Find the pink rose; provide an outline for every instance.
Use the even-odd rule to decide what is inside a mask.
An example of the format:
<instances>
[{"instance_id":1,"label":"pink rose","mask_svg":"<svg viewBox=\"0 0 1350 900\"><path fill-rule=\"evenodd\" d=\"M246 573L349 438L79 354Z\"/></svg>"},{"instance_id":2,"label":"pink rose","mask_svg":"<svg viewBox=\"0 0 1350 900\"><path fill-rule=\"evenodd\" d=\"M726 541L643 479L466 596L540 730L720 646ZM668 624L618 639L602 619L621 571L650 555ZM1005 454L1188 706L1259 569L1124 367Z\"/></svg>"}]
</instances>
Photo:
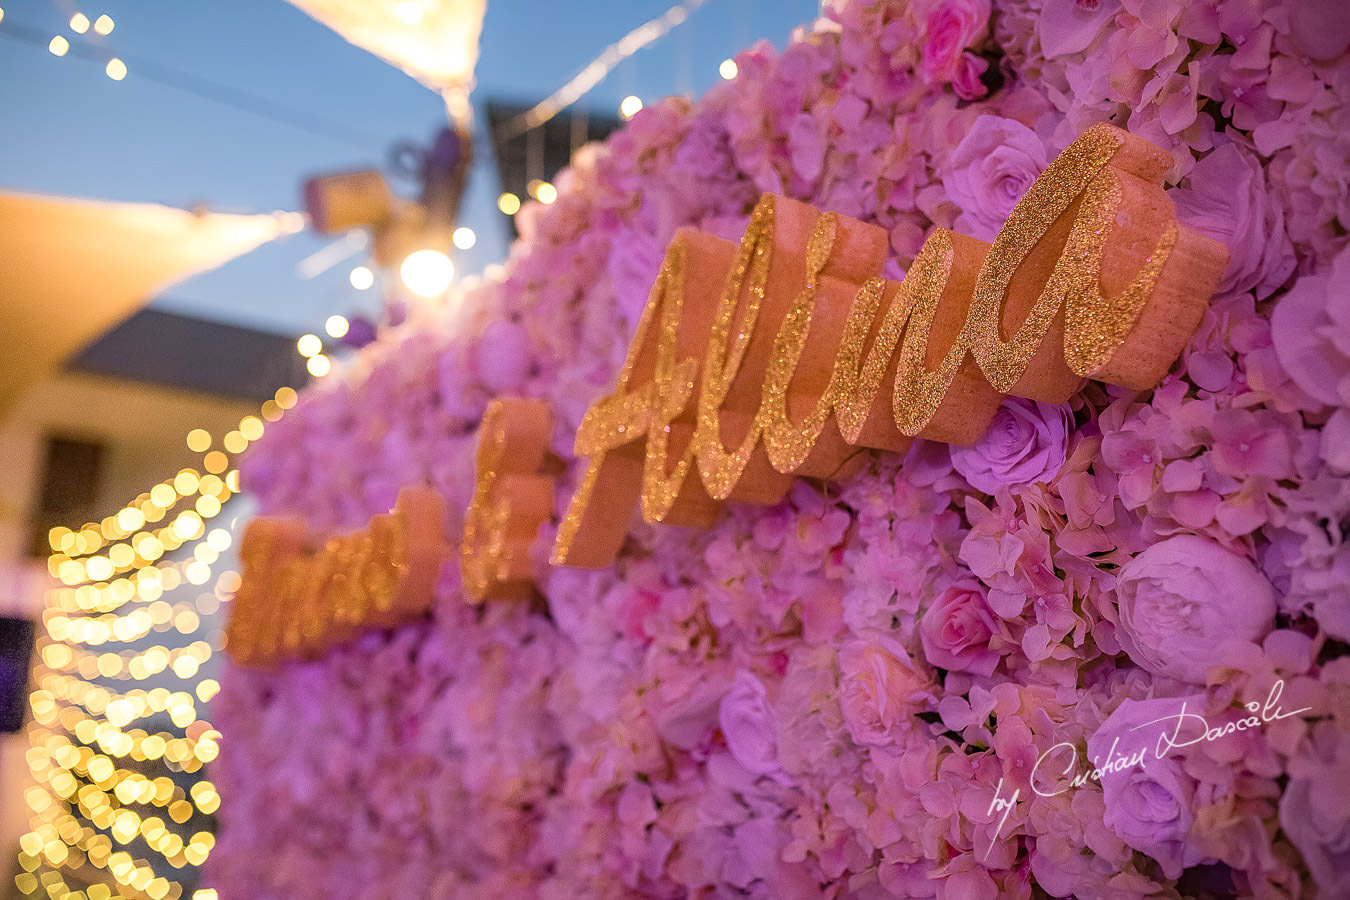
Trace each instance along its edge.
<instances>
[{"instance_id":1,"label":"pink rose","mask_svg":"<svg viewBox=\"0 0 1350 900\"><path fill-rule=\"evenodd\" d=\"M875 643L855 641L840 649L841 704L846 726L855 741L860 744L885 745L893 742L892 730L915 713L921 711L930 697L931 681L917 672L911 659L902 646L892 640L884 638Z\"/></svg>"},{"instance_id":2,"label":"pink rose","mask_svg":"<svg viewBox=\"0 0 1350 900\"><path fill-rule=\"evenodd\" d=\"M949 157L947 171L942 180L947 195L961 209L962 215L955 223L957 231L991 243L1017 203L1048 164L1044 145L1032 130L1016 120L986 115L979 117Z\"/></svg>"},{"instance_id":3,"label":"pink rose","mask_svg":"<svg viewBox=\"0 0 1350 900\"><path fill-rule=\"evenodd\" d=\"M1088 759L1079 763L1078 775L1101 767L1101 783L1105 808L1103 822L1129 846L1157 860L1167 878L1178 878L1183 869L1203 859L1188 843L1197 799L1197 783L1185 770L1180 759L1169 755L1169 746L1162 736L1175 737L1180 744L1199 737L1189 724L1199 725L1199 719L1175 718L1182 714L1204 716L1206 696L1199 694L1190 697L1123 701L1087 741ZM1113 768L1136 755L1143 760L1124 770ZM1062 785L1041 788L1048 792L1066 787ZM1178 734L1178 720L1183 724Z\"/></svg>"},{"instance_id":4,"label":"pink rose","mask_svg":"<svg viewBox=\"0 0 1350 900\"><path fill-rule=\"evenodd\" d=\"M1276 610L1276 590L1250 561L1208 539L1194 535L1179 535L1150 546L1121 567L1116 588L1119 628L1116 634L1120 644L1134 662L1149 672L1203 685L1210 667L1255 651L1254 643L1270 632Z\"/></svg>"},{"instance_id":5,"label":"pink rose","mask_svg":"<svg viewBox=\"0 0 1350 900\"><path fill-rule=\"evenodd\" d=\"M964 582L950 587L940 595L919 621L919 634L927 661L934 666L949 670L958 670L986 676L992 674L999 660L999 654L990 648L989 642L996 630L995 618L987 603L983 588L974 582Z\"/></svg>"},{"instance_id":6,"label":"pink rose","mask_svg":"<svg viewBox=\"0 0 1350 900\"><path fill-rule=\"evenodd\" d=\"M757 677L743 669L737 671L731 687L722 699L719 710L719 723L731 755L748 771L757 775L767 775L781 781L785 781L778 759L778 733L776 717L768 701L765 687Z\"/></svg>"},{"instance_id":7,"label":"pink rose","mask_svg":"<svg viewBox=\"0 0 1350 900\"><path fill-rule=\"evenodd\" d=\"M1254 291L1257 300L1262 300L1283 284L1293 271L1296 262L1292 245L1285 231L1283 211L1279 203L1266 189L1264 170L1255 155L1237 144L1230 143L1219 147L1195 165L1189 176L1189 188L1173 190L1170 195L1175 202L1178 220L1229 246L1229 260L1217 293Z\"/></svg>"},{"instance_id":8,"label":"pink rose","mask_svg":"<svg viewBox=\"0 0 1350 900\"><path fill-rule=\"evenodd\" d=\"M990 6L988 0L940 0L928 14L925 41L922 52L921 70L929 81L949 82L957 75L963 51L972 45L985 29L989 20Z\"/></svg>"},{"instance_id":9,"label":"pink rose","mask_svg":"<svg viewBox=\"0 0 1350 900\"><path fill-rule=\"evenodd\" d=\"M953 92L963 100L974 100L985 96L989 91L981 78L988 67L988 60L969 52L964 52L957 64L957 70L952 79Z\"/></svg>"},{"instance_id":10,"label":"pink rose","mask_svg":"<svg viewBox=\"0 0 1350 900\"><path fill-rule=\"evenodd\" d=\"M1051 479L1064 463L1067 455L1068 435L1073 423L1068 405L1054 405L1008 397L997 412L983 437L970 447L951 447L952 466L975 488L992 495L1002 486L1042 482Z\"/></svg>"}]
</instances>

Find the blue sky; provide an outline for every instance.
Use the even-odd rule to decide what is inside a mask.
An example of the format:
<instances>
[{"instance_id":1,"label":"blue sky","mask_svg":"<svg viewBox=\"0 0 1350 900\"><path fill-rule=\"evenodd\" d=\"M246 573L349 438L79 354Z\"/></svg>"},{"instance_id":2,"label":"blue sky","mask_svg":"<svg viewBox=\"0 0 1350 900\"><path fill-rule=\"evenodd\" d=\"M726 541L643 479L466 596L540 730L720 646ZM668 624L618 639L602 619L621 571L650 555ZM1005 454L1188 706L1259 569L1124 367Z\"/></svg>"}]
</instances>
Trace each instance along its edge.
<instances>
[{"instance_id":1,"label":"blue sky","mask_svg":"<svg viewBox=\"0 0 1350 900\"><path fill-rule=\"evenodd\" d=\"M392 67L358 49L281 0L156 0L0 0L0 188L241 212L298 209L300 184L307 175L384 165L389 147L400 139L426 143L445 120L441 98ZM474 102L495 99L533 102L549 94L624 33L665 11L675 0L638 0L560 3L488 0ZM289 334L319 329L328 315L374 304L374 292L360 294L346 282L350 267L364 260L361 252L312 280L299 277L297 262L328 243L312 235L299 235L271 245L209 274L172 288L155 302L159 307ZM815 16L816 0L708 0L688 21L656 44L625 61L578 105L610 112L630 92L649 100L674 93L700 93L716 80L719 62L762 37L782 47L793 27ZM460 259L461 272L474 272L503 256L506 224L494 207L495 173L484 159L461 217L480 234L480 245ZM44 43L59 32L75 43L90 39L72 34L67 21L77 9L91 18L108 13L116 24L101 48L126 59L130 73L123 82L109 80L101 63L72 54L57 58ZM310 129L225 105L146 77L149 70L174 83L178 72L312 118L317 124ZM15 37L27 33L40 35L37 45ZM326 134L328 124L345 132L341 138Z\"/></svg>"}]
</instances>

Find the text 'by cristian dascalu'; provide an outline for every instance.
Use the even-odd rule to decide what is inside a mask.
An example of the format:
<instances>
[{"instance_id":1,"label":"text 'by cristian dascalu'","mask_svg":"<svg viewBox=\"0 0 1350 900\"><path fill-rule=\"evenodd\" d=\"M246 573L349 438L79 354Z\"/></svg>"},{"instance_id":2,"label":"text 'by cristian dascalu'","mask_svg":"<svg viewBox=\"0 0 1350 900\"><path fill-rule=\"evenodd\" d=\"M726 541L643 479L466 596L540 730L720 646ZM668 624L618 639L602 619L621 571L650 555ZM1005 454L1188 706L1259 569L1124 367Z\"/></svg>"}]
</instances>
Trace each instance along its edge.
<instances>
[{"instance_id":1,"label":"text 'by cristian dascalu'","mask_svg":"<svg viewBox=\"0 0 1350 900\"><path fill-rule=\"evenodd\" d=\"M1121 737L1117 734L1104 756L1094 759L1092 768L1081 766L1078 748L1071 742L1060 742L1047 749L1039 757L1029 777L1031 789L1040 797L1053 797L1092 781L1100 782L1107 776L1146 765L1149 758L1162 759L1173 751L1226 737L1239 732L1257 729L1264 725L1308 711L1310 706L1288 712L1283 711L1279 702L1285 685L1283 679L1274 683L1264 703L1254 701L1244 705L1247 714L1218 725L1211 725L1203 715L1187 709L1187 700L1182 699L1177 712L1131 726L1126 732L1138 731L1151 726L1158 726L1157 742L1150 747L1147 743L1128 753L1119 752ZM1020 789L1013 790L1007 797L1003 793L1003 778L999 778L987 814L1003 813L994 837L1000 835L1020 796ZM1037 786L1037 774L1056 772L1060 780L1051 790Z\"/></svg>"}]
</instances>

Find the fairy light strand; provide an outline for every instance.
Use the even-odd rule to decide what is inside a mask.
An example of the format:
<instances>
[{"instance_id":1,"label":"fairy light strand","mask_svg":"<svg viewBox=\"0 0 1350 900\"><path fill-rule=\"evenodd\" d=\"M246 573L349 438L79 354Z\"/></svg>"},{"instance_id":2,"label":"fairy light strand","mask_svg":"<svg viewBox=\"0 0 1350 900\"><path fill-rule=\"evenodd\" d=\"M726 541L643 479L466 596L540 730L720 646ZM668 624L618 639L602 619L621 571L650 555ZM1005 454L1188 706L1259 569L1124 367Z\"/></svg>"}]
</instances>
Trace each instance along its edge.
<instances>
[{"instance_id":1,"label":"fairy light strand","mask_svg":"<svg viewBox=\"0 0 1350 900\"><path fill-rule=\"evenodd\" d=\"M26 897L83 895L91 900L126 897L183 900L184 888L172 873L205 863L215 842L210 830L185 831L196 816L213 816L221 800L215 785L199 775L218 755L221 735L200 713L220 689L202 670L223 647L220 628L203 631L240 583L236 569L220 569L221 556L236 543L230 530L211 523L240 490L234 458L298 401L295 390L285 387L216 443L202 428L188 433L188 448L202 455L200 468L185 468L96 523L51 529L49 571L59 584L48 592L34 668L27 762L35 784L25 793L31 827L22 839L16 887ZM186 587L200 588L194 599L172 602L165 595ZM110 883L74 888L89 881L91 868L104 872ZM137 767L162 764L165 774L153 778ZM197 778L185 789L169 777L177 773ZM202 888L187 900L209 900L215 892ZM159 683L149 691L137 685L153 677Z\"/></svg>"}]
</instances>

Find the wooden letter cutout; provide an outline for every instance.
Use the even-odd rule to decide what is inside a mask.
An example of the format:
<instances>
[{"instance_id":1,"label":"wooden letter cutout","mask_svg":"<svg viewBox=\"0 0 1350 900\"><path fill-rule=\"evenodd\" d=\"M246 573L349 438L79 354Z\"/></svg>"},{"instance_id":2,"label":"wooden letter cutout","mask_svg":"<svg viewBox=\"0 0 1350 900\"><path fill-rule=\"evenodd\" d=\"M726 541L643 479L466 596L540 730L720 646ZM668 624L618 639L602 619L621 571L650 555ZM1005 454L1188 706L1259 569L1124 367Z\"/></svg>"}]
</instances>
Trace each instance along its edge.
<instances>
[{"instance_id":1,"label":"wooden letter cutout","mask_svg":"<svg viewBox=\"0 0 1350 900\"><path fill-rule=\"evenodd\" d=\"M319 551L309 551L307 527L300 519L259 517L247 525L241 546L242 582L233 600L227 631L227 649L238 664L265 667L286 658L317 658L332 647L352 639L365 630L394 627L419 620L431 611L436 580L450 549L444 537L444 500L431 488L403 488L392 513L374 516L366 530L328 539Z\"/></svg>"},{"instance_id":2,"label":"wooden letter cutout","mask_svg":"<svg viewBox=\"0 0 1350 900\"><path fill-rule=\"evenodd\" d=\"M1103 124L1084 133L1040 175L990 244L940 228L931 233L902 282L881 278L887 235L877 227L768 194L760 200L739 248L693 229L680 229L669 248L614 392L594 404L581 423L574 449L589 462L560 528L551 561L564 566L605 567L614 562L638 502L647 521L707 527L724 499L776 504L797 476L839 477L860 448L903 450L914 437L966 445L979 439L1006 394L1058 404L1073 396L1086 378L1143 390L1160 382L1196 330L1227 261L1226 247L1180 224L1160 182L1172 158L1150 142Z\"/></svg>"},{"instance_id":3,"label":"wooden letter cutout","mask_svg":"<svg viewBox=\"0 0 1350 900\"><path fill-rule=\"evenodd\" d=\"M466 515L461 550L461 569L465 597L475 604L487 600L529 598L537 575L531 559L531 547L542 524L553 517L555 479L548 469L553 422L552 410L543 400L505 397L492 400L481 422L476 460L476 487Z\"/></svg>"}]
</instances>

